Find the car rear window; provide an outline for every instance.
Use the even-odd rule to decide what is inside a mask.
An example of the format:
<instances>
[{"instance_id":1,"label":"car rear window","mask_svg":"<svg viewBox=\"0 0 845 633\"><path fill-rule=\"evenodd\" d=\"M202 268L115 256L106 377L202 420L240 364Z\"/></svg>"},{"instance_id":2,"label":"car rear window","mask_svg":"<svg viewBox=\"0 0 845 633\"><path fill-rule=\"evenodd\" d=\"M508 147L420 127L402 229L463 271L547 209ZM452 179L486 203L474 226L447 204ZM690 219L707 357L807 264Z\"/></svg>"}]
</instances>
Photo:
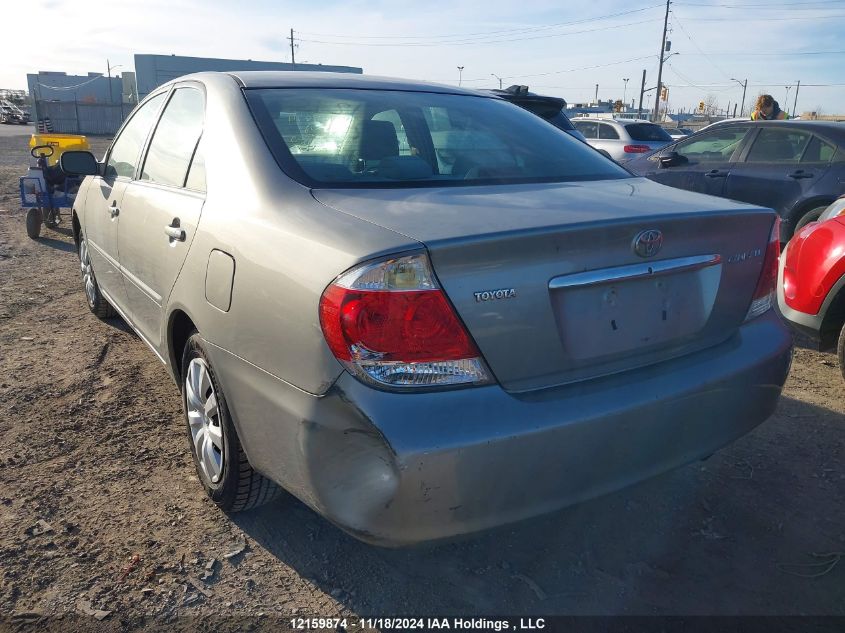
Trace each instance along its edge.
<instances>
[{"instance_id":1,"label":"car rear window","mask_svg":"<svg viewBox=\"0 0 845 633\"><path fill-rule=\"evenodd\" d=\"M533 113L559 128L567 131L576 129L566 115L562 111L561 106L550 102L533 102L529 101L525 102L515 101L516 104Z\"/></svg>"},{"instance_id":2,"label":"car rear window","mask_svg":"<svg viewBox=\"0 0 845 633\"><path fill-rule=\"evenodd\" d=\"M552 182L628 178L630 174L566 133L556 131L519 106L494 98L423 92L356 89L280 88L245 90L247 100L264 137L283 170L294 179L311 187L414 187L505 183Z\"/></svg>"},{"instance_id":3,"label":"car rear window","mask_svg":"<svg viewBox=\"0 0 845 633\"><path fill-rule=\"evenodd\" d=\"M654 142L663 141L669 141L674 140L661 126L649 123L637 123L628 125L625 128L632 140L639 141L650 141Z\"/></svg>"}]
</instances>

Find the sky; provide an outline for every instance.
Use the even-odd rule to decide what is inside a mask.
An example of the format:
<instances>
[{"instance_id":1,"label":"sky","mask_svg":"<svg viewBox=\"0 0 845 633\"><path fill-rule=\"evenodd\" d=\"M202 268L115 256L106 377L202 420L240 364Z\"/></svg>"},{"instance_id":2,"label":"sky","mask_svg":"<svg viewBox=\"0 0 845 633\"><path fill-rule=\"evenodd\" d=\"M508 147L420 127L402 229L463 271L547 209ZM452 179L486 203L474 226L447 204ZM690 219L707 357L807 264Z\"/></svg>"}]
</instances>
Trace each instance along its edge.
<instances>
[{"instance_id":1,"label":"sky","mask_svg":"<svg viewBox=\"0 0 845 633\"><path fill-rule=\"evenodd\" d=\"M296 62L360 66L366 74L402 77L482 88L521 83L535 92L564 97L570 104L594 99L597 85L599 99L639 99L643 70L647 71L646 88L655 87L666 3L658 0L602 0L578 3L547 0L427 0L322 0L318 3L259 0L67 0L31 0L6 7L0 47L0 88L25 89L26 74L43 70L82 74L106 71L107 59L117 74L133 68L134 53L186 55L290 62L290 28L294 29ZM742 98L742 83L747 79L746 111L759 93L771 93L784 109L792 113L798 80L797 110L845 114L845 0L680 0L671 2L668 39L673 53L664 65L663 83L669 87L669 107L674 110L696 108L700 100L710 100L731 111Z\"/></svg>"}]
</instances>

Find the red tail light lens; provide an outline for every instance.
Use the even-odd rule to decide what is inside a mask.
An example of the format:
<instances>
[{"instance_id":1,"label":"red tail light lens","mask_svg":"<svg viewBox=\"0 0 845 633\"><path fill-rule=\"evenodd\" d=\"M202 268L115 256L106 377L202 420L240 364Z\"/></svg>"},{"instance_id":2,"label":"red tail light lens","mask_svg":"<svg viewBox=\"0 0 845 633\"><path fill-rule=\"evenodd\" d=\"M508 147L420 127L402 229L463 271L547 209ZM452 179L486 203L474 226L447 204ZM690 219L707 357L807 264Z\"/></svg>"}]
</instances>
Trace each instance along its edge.
<instances>
[{"instance_id":1,"label":"red tail light lens","mask_svg":"<svg viewBox=\"0 0 845 633\"><path fill-rule=\"evenodd\" d=\"M745 320L748 321L761 315L771 308L778 278L778 274L780 251L780 231L781 219L776 216L766 251L761 273Z\"/></svg>"},{"instance_id":2,"label":"red tail light lens","mask_svg":"<svg viewBox=\"0 0 845 633\"><path fill-rule=\"evenodd\" d=\"M646 145L632 144L634 145L625 145L623 149L624 153L644 153L648 152L652 150L652 148Z\"/></svg>"},{"instance_id":3,"label":"red tail light lens","mask_svg":"<svg viewBox=\"0 0 845 633\"><path fill-rule=\"evenodd\" d=\"M425 254L363 265L347 272L326 288L320 302L320 321L324 336L333 354L358 377L377 384L402 387L489 383L489 376L477 348L434 279Z\"/></svg>"}]
</instances>

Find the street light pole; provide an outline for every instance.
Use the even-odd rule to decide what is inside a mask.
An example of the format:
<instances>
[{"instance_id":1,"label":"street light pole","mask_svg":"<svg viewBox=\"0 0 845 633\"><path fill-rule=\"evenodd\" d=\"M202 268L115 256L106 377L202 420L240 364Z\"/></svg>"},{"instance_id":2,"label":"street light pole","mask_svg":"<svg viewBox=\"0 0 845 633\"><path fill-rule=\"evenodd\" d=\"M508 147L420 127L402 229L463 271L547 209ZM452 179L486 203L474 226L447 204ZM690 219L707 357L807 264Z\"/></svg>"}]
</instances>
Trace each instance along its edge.
<instances>
[{"instance_id":1,"label":"street light pole","mask_svg":"<svg viewBox=\"0 0 845 633\"><path fill-rule=\"evenodd\" d=\"M459 86L461 86L462 82L462 73L464 69L464 66L457 66L457 68L459 72Z\"/></svg>"},{"instance_id":2,"label":"street light pole","mask_svg":"<svg viewBox=\"0 0 845 633\"><path fill-rule=\"evenodd\" d=\"M788 98L789 92L792 86L790 85L786 86L785 85L786 92L786 96L784 105L788 108ZM788 117L788 113L787 111L787 115Z\"/></svg>"},{"instance_id":3,"label":"street light pole","mask_svg":"<svg viewBox=\"0 0 845 633\"><path fill-rule=\"evenodd\" d=\"M624 85L623 94L623 104L626 104L627 84L630 78L623 78Z\"/></svg>"},{"instance_id":4,"label":"street light pole","mask_svg":"<svg viewBox=\"0 0 845 633\"><path fill-rule=\"evenodd\" d=\"M736 82L743 87L742 105L740 107L740 117L742 117L744 112L744 105L746 94L747 85L748 81L747 78L743 81L733 78L731 80Z\"/></svg>"},{"instance_id":5,"label":"street light pole","mask_svg":"<svg viewBox=\"0 0 845 633\"><path fill-rule=\"evenodd\" d=\"M501 91L502 87L502 78L495 74L496 73L491 73L491 76L495 77L498 80L499 84L499 88Z\"/></svg>"}]
</instances>

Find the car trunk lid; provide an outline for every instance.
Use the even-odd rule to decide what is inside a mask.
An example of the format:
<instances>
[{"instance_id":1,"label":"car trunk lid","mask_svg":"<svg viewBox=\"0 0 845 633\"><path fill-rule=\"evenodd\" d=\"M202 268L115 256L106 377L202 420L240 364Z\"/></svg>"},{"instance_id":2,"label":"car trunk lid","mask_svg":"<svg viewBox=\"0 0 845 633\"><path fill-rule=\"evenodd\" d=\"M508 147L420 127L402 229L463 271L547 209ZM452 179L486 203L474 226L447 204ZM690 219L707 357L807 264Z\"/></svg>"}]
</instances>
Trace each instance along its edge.
<instances>
[{"instance_id":1,"label":"car trunk lid","mask_svg":"<svg viewBox=\"0 0 845 633\"><path fill-rule=\"evenodd\" d=\"M502 387L514 393L544 388L645 366L712 346L730 337L744 320L760 273L774 216L771 211L664 187L641 178L599 182L485 187L360 190L314 190L314 197L328 206L411 237L427 246L437 277ZM659 250L655 241L658 231L662 239ZM639 237L640 254L634 250ZM649 256L648 243L656 250Z\"/></svg>"}]
</instances>

